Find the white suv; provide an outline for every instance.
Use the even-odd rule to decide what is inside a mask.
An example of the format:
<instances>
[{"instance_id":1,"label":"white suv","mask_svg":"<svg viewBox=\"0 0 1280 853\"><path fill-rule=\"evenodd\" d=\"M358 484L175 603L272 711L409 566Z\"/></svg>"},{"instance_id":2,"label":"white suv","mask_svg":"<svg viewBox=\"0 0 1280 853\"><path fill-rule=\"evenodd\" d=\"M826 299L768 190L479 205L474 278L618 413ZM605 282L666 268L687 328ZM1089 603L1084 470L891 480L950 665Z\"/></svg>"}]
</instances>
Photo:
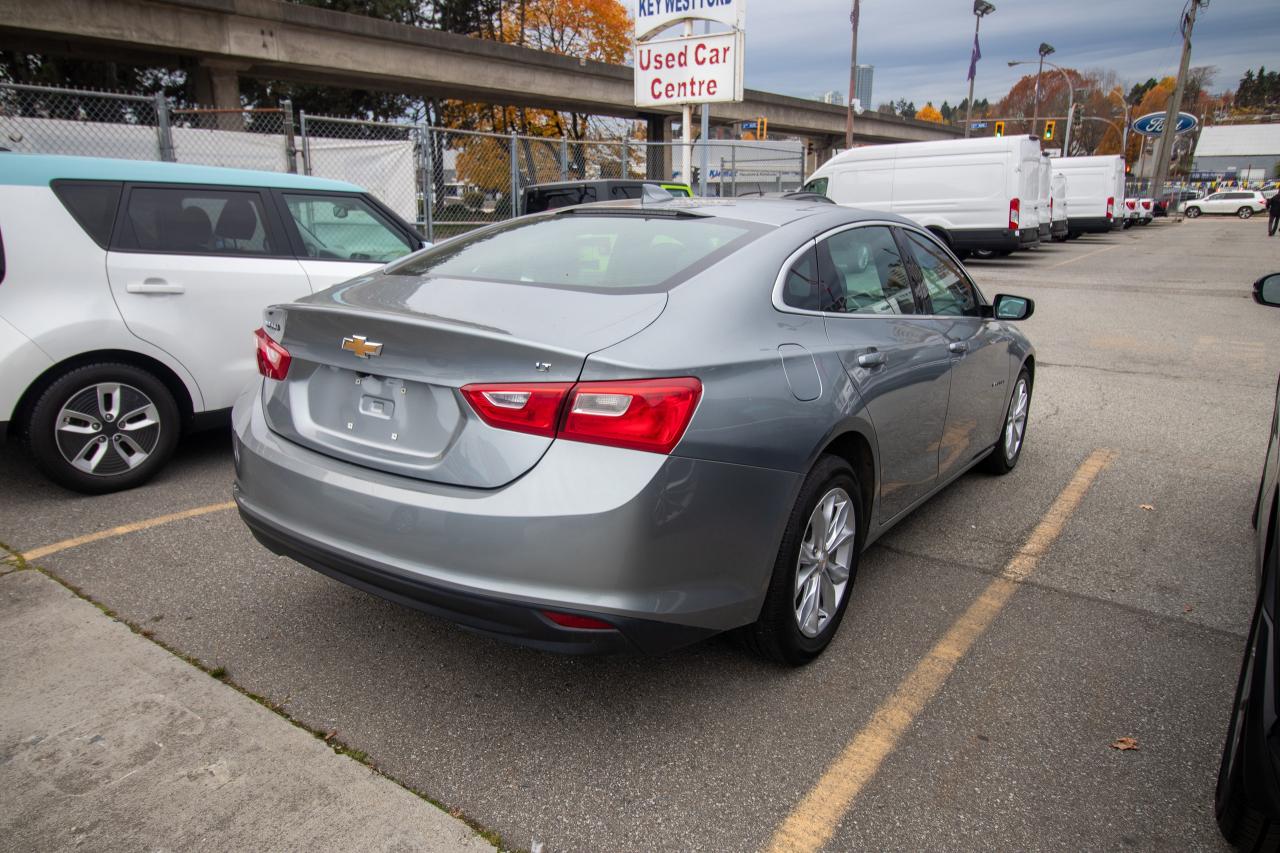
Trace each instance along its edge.
<instances>
[{"instance_id":1,"label":"white suv","mask_svg":"<svg viewBox=\"0 0 1280 853\"><path fill-rule=\"evenodd\" d=\"M1213 193L1201 199L1189 200L1183 204L1184 215L1192 219L1202 214L1233 214L1243 219L1248 219L1256 213L1262 213L1266 208L1266 200L1261 192L1250 190L1232 190Z\"/></svg>"},{"instance_id":2,"label":"white suv","mask_svg":"<svg viewBox=\"0 0 1280 853\"><path fill-rule=\"evenodd\" d=\"M163 466L183 431L225 423L235 396L257 375L250 342L266 305L295 299L364 273L425 245L414 229L356 185L302 176L139 161L0 153L0 428L0 434L25 440L35 464L51 479L71 489L96 494L137 486Z\"/></svg>"}]
</instances>

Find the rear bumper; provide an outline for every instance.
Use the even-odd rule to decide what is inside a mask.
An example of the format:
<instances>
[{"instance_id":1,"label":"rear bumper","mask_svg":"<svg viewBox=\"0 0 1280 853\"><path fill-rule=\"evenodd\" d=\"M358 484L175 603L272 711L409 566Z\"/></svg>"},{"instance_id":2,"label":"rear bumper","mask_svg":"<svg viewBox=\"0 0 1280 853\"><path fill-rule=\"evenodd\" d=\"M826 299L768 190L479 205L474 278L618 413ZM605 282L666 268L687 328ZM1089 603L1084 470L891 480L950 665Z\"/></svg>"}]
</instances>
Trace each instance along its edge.
<instances>
[{"instance_id":1,"label":"rear bumper","mask_svg":"<svg viewBox=\"0 0 1280 853\"><path fill-rule=\"evenodd\" d=\"M1062 219L1054 220L1051 226L1051 239L1058 239L1066 237L1069 231L1068 219Z\"/></svg>"},{"instance_id":2,"label":"rear bumper","mask_svg":"<svg viewBox=\"0 0 1280 853\"><path fill-rule=\"evenodd\" d=\"M1040 223L1038 227L1038 236L1039 242L1047 242L1051 239L1052 233L1052 226L1048 223Z\"/></svg>"},{"instance_id":3,"label":"rear bumper","mask_svg":"<svg viewBox=\"0 0 1280 853\"><path fill-rule=\"evenodd\" d=\"M1040 237L1039 226L1032 228L1024 228L1019 231L1020 248L1027 249L1035 247L1041 242Z\"/></svg>"},{"instance_id":4,"label":"rear bumper","mask_svg":"<svg viewBox=\"0 0 1280 853\"><path fill-rule=\"evenodd\" d=\"M972 229L947 231L953 249L965 251L987 250L994 251L1014 251L1022 247L1021 239L1017 230L1005 228L1006 229Z\"/></svg>"},{"instance_id":5,"label":"rear bumper","mask_svg":"<svg viewBox=\"0 0 1280 853\"><path fill-rule=\"evenodd\" d=\"M1068 222L1069 231L1076 233L1108 233L1119 223L1123 223L1123 219L1114 219L1106 217L1069 217Z\"/></svg>"},{"instance_id":6,"label":"rear bumper","mask_svg":"<svg viewBox=\"0 0 1280 853\"><path fill-rule=\"evenodd\" d=\"M553 442L543 459L524 476L499 489L470 489L433 484L355 466L288 442L266 429L256 389L240 399L233 417L237 505L254 535L271 550L360 589L445 618L499 639L564 652L663 651L751 622L758 616L784 525L802 477L798 474L562 441ZM585 615L616 625L617 631L565 629L542 616L543 609Z\"/></svg>"}]
</instances>

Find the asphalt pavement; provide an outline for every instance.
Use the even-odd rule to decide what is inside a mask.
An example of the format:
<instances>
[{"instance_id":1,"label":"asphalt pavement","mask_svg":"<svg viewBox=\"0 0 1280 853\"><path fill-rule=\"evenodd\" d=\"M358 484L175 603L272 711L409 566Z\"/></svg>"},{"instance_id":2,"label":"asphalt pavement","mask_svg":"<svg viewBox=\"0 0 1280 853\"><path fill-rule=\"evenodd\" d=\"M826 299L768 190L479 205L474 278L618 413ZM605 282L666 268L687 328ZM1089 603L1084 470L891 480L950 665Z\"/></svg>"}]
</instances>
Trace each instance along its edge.
<instances>
[{"instance_id":1,"label":"asphalt pavement","mask_svg":"<svg viewBox=\"0 0 1280 853\"><path fill-rule=\"evenodd\" d=\"M1023 325L1039 356L1026 448L1017 469L1006 478L970 473L916 512L865 554L845 621L832 647L813 665L794 671L757 661L724 638L661 657L569 658L513 648L347 588L257 547L233 511L221 510L57 551L33 562L169 646L202 661L313 729L334 732L386 773L501 836L508 848L561 850L762 850L835 761L956 623L1020 554L1082 462L1099 449L1115 454L1002 610L954 663L954 672L908 721L865 786L825 829L827 850L1223 849L1212 816L1212 786L1253 597L1251 514L1280 364L1280 314L1249 299L1251 281L1280 267L1280 238L1266 239L1264 222L1205 217L1094 236L968 267L986 294L1015 293L1036 299L1036 314ZM169 469L146 488L104 497L77 497L43 481L12 444L0 449L0 540L19 553L120 525L227 500L232 476L228 434L222 430L188 440ZM1111 748L1122 737L1135 738L1138 750Z\"/></svg>"}]
</instances>

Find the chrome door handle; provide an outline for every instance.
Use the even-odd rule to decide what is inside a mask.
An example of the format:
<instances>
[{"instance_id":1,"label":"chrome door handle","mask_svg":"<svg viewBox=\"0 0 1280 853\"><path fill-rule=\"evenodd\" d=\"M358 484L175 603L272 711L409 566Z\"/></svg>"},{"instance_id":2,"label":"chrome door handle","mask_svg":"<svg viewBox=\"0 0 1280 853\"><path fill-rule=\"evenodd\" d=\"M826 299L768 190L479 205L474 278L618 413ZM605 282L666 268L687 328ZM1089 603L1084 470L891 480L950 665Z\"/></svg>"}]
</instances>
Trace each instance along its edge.
<instances>
[{"instance_id":1,"label":"chrome door handle","mask_svg":"<svg viewBox=\"0 0 1280 853\"><path fill-rule=\"evenodd\" d=\"M953 341L948 344L949 351L954 354L965 354L969 349L969 345L967 341Z\"/></svg>"},{"instance_id":2,"label":"chrome door handle","mask_svg":"<svg viewBox=\"0 0 1280 853\"><path fill-rule=\"evenodd\" d=\"M141 282L129 282L126 286L126 291L130 293L147 294L181 294L185 292L185 288L180 284L168 282L160 278L148 278Z\"/></svg>"},{"instance_id":3,"label":"chrome door handle","mask_svg":"<svg viewBox=\"0 0 1280 853\"><path fill-rule=\"evenodd\" d=\"M857 362L860 367L867 368L882 366L886 364L887 358L884 352L874 351L865 352L857 356Z\"/></svg>"}]
</instances>

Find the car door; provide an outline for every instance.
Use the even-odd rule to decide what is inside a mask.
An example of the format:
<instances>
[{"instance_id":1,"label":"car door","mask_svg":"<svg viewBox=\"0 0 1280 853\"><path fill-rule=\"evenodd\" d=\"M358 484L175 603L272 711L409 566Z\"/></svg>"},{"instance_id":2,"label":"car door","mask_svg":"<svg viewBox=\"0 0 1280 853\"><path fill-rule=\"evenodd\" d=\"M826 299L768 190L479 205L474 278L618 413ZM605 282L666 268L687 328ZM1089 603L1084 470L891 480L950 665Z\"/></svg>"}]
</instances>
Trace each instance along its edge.
<instances>
[{"instance_id":1,"label":"car door","mask_svg":"<svg viewBox=\"0 0 1280 853\"><path fill-rule=\"evenodd\" d=\"M283 216L299 259L313 290L318 291L366 273L419 248L421 242L406 234L378 206L359 194L347 193L280 190L277 194Z\"/></svg>"},{"instance_id":2,"label":"car door","mask_svg":"<svg viewBox=\"0 0 1280 853\"><path fill-rule=\"evenodd\" d=\"M1201 204L1204 213L1219 213L1223 212L1226 206L1225 197L1226 193L1215 193L1206 197Z\"/></svg>"},{"instance_id":3,"label":"car door","mask_svg":"<svg viewBox=\"0 0 1280 853\"><path fill-rule=\"evenodd\" d=\"M879 450L881 522L887 522L930 492L938 480L938 445L944 430L949 390L951 356L947 348L948 340L937 327L919 318L920 305L900 249L888 225L857 225L833 233L818 242L820 300L829 341L834 345L867 410L875 430Z\"/></svg>"},{"instance_id":4,"label":"car door","mask_svg":"<svg viewBox=\"0 0 1280 853\"><path fill-rule=\"evenodd\" d=\"M127 185L107 257L107 274L114 300L130 333L168 352L195 377L206 410L228 408L256 371L252 332L261 325L263 309L270 304L294 300L311 292L306 275L288 245L284 231L265 194L256 188L162 184Z\"/></svg>"},{"instance_id":5,"label":"car door","mask_svg":"<svg viewBox=\"0 0 1280 853\"><path fill-rule=\"evenodd\" d=\"M1003 423L1004 405L1010 390L1008 384L1010 369L1009 338L1002 323L985 317L983 296L956 260L930 234L912 229L896 229L915 280L925 300L926 317L920 320L945 338L951 364L950 392L944 431L938 446L939 479L947 480L997 441Z\"/></svg>"}]
</instances>

